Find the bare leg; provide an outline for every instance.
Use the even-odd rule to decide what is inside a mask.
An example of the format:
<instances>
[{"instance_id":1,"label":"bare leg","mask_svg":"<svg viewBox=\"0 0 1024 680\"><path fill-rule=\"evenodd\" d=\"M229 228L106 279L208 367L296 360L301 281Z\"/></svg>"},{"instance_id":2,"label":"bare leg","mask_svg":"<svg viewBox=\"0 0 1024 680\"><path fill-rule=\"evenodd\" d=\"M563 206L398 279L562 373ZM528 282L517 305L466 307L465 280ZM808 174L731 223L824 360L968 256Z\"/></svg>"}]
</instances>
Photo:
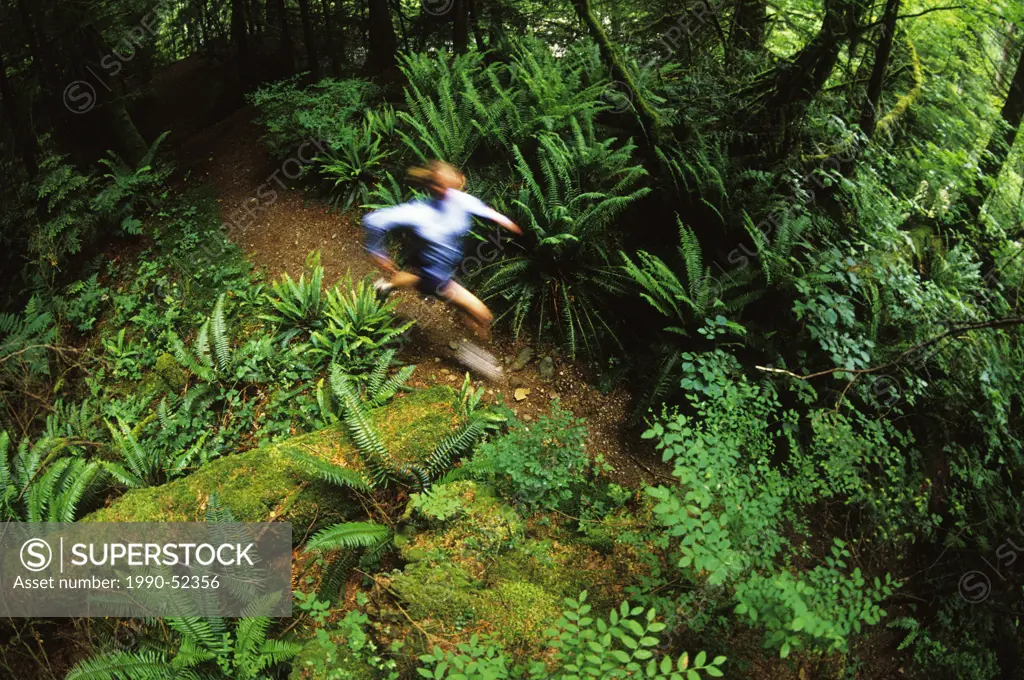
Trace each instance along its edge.
<instances>
[{"instance_id":1,"label":"bare leg","mask_svg":"<svg viewBox=\"0 0 1024 680\"><path fill-rule=\"evenodd\" d=\"M483 341L490 341L490 326L494 316L482 301L455 281L451 281L441 293L442 297L464 313L467 324Z\"/></svg>"},{"instance_id":2,"label":"bare leg","mask_svg":"<svg viewBox=\"0 0 1024 680\"><path fill-rule=\"evenodd\" d=\"M397 271L392 276L389 282L393 286L401 288L412 288L417 286L420 280L420 277L413 273L402 271Z\"/></svg>"}]
</instances>

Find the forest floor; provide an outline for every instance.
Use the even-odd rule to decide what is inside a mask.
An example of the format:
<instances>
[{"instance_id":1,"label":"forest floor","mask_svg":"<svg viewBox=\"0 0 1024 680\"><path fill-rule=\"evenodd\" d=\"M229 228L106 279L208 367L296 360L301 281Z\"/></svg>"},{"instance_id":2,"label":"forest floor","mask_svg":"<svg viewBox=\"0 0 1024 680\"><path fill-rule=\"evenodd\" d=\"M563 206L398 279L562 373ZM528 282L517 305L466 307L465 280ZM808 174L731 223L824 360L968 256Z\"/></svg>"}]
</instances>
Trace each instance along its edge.
<instances>
[{"instance_id":1,"label":"forest floor","mask_svg":"<svg viewBox=\"0 0 1024 680\"><path fill-rule=\"evenodd\" d=\"M230 236L270 281L286 273L296 278L302 273L308 253L319 249L329 283L349 274L356 279L376 273L363 250L364 236L357 211L336 212L322 199L302 188L283 190L272 179L284 177L280 166L274 166L260 141L261 129L254 121L255 110L250 107L241 108L220 121L204 127L201 116L190 110L188 91L194 92L204 78L184 72L173 73L166 83L156 83L159 118L175 132L172 141L176 164L189 186L205 186L214 192ZM560 357L556 348L514 339L498 328L488 349L507 364L503 378L487 385L488 399L502 400L526 423L545 413L554 399L588 422L590 454L602 454L615 470L611 475L616 482L635 488L667 477L668 470L639 437L640 428L626 426L632 403L631 395L622 385L605 394L591 383L593 368ZM457 314L444 304L409 291L397 292L399 316L417 321L400 356L404 361L420 365L410 384L421 386L441 382L459 388L466 370L455 360L449 342L473 338ZM510 371L508 363L528 345L533 349L534 359L521 371ZM554 375L547 379L540 375L537 362L546 355L554 358ZM258 190L267 183L277 194L271 201L269 191L257 196ZM289 164L288 173L294 175L294 166Z\"/></svg>"}]
</instances>

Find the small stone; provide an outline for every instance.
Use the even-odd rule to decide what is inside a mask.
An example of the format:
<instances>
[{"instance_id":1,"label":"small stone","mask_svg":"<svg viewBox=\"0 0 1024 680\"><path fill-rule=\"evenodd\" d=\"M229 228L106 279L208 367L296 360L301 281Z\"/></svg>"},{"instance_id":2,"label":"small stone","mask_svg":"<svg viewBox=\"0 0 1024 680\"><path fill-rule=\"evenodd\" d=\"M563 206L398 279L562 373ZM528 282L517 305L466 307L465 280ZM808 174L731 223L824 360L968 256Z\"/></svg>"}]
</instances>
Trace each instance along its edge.
<instances>
[{"instance_id":1,"label":"small stone","mask_svg":"<svg viewBox=\"0 0 1024 680\"><path fill-rule=\"evenodd\" d=\"M528 423L533 421L533 417L532 414L526 413L522 418L523 421Z\"/></svg>"},{"instance_id":2,"label":"small stone","mask_svg":"<svg viewBox=\"0 0 1024 680\"><path fill-rule=\"evenodd\" d=\"M523 378L517 375L512 375L509 379L509 386L513 388L517 388L522 387L525 385Z\"/></svg>"},{"instance_id":3,"label":"small stone","mask_svg":"<svg viewBox=\"0 0 1024 680\"><path fill-rule=\"evenodd\" d=\"M516 401L522 401L528 398L530 392L530 388L517 388L514 393L514 397Z\"/></svg>"},{"instance_id":4,"label":"small stone","mask_svg":"<svg viewBox=\"0 0 1024 680\"><path fill-rule=\"evenodd\" d=\"M538 372L542 378L549 380L554 377L555 370L554 367L554 360L549 356L545 356L540 361L538 365Z\"/></svg>"},{"instance_id":5,"label":"small stone","mask_svg":"<svg viewBox=\"0 0 1024 680\"><path fill-rule=\"evenodd\" d=\"M460 345L457 341L452 341L449 343L449 347L453 350L458 350Z\"/></svg>"},{"instance_id":6,"label":"small stone","mask_svg":"<svg viewBox=\"0 0 1024 680\"><path fill-rule=\"evenodd\" d=\"M559 398L559 395L557 391L551 391L549 394L550 400L554 400Z\"/></svg>"},{"instance_id":7,"label":"small stone","mask_svg":"<svg viewBox=\"0 0 1024 680\"><path fill-rule=\"evenodd\" d=\"M527 346L520 350L511 366L511 370L516 371L522 370L530 362L534 354L532 347Z\"/></svg>"}]
</instances>

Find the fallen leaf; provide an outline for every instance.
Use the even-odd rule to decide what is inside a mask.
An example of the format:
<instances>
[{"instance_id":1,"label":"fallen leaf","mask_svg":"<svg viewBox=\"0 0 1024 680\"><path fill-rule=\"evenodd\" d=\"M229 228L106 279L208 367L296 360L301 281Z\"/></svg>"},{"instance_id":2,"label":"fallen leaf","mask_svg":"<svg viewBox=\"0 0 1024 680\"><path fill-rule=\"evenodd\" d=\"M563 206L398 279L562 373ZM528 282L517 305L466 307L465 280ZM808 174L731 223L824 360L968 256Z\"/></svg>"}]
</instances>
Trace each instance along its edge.
<instances>
[{"instance_id":1,"label":"fallen leaf","mask_svg":"<svg viewBox=\"0 0 1024 680\"><path fill-rule=\"evenodd\" d=\"M530 392L530 388L517 388L514 393L514 397L516 401L520 401L524 400L529 396Z\"/></svg>"}]
</instances>

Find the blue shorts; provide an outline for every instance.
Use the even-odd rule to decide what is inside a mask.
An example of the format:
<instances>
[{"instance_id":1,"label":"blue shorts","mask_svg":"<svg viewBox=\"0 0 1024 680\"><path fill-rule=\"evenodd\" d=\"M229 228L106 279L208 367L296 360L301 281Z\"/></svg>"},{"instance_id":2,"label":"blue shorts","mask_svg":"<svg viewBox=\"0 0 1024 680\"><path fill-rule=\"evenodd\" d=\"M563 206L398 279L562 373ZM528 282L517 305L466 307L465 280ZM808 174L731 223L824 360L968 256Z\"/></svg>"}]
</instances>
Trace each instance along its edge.
<instances>
[{"instance_id":1,"label":"blue shorts","mask_svg":"<svg viewBox=\"0 0 1024 680\"><path fill-rule=\"evenodd\" d=\"M419 292L425 295L437 297L442 297L442 293L452 281L451 275L444 278L438 277L421 270L418 270L419 281L416 287Z\"/></svg>"},{"instance_id":2,"label":"blue shorts","mask_svg":"<svg viewBox=\"0 0 1024 680\"><path fill-rule=\"evenodd\" d=\"M421 242L412 259L414 271L421 278L416 289L424 295L441 297L443 292L452 281L458 261L458 255L431 243Z\"/></svg>"}]
</instances>

